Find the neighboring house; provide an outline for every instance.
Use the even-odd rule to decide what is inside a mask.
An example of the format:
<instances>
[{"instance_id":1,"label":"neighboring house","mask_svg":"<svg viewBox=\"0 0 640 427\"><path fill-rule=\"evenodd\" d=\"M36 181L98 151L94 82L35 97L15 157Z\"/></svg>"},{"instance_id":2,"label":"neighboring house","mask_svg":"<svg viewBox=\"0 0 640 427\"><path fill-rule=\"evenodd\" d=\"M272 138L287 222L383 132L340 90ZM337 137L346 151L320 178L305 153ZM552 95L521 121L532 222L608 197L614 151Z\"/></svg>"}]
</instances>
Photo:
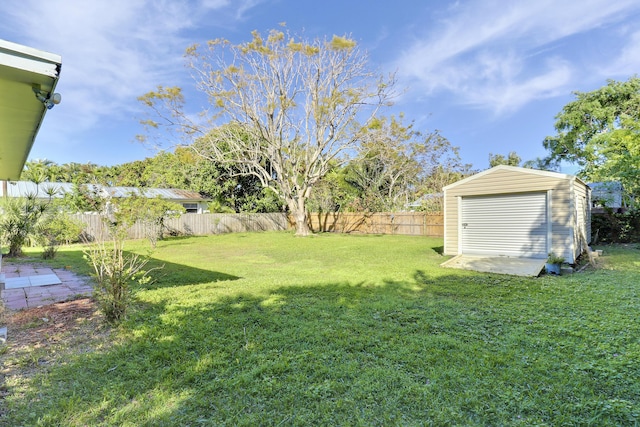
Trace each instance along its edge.
<instances>
[{"instance_id":1,"label":"neighboring house","mask_svg":"<svg viewBox=\"0 0 640 427\"><path fill-rule=\"evenodd\" d=\"M622 183L615 181L609 182L597 182L588 184L592 191L592 207L597 208L603 208L605 207L615 209L624 208L626 205L623 194L624 194Z\"/></svg>"},{"instance_id":2,"label":"neighboring house","mask_svg":"<svg viewBox=\"0 0 640 427\"><path fill-rule=\"evenodd\" d=\"M519 257L543 259L551 252L563 257L571 264L586 250L591 238L591 201L590 188L577 177L553 172L500 165L444 187L445 203L444 220L445 224L444 253L449 256L462 254Z\"/></svg>"},{"instance_id":3,"label":"neighboring house","mask_svg":"<svg viewBox=\"0 0 640 427\"><path fill-rule=\"evenodd\" d=\"M102 187L102 194L106 196L117 198L127 197L132 194L139 195L149 198L154 198L158 197L182 205L185 209L187 213L194 213L201 214L207 212L208 208L208 200L205 199L197 192L187 190L175 189L146 188L142 189L134 187Z\"/></svg>"},{"instance_id":4,"label":"neighboring house","mask_svg":"<svg viewBox=\"0 0 640 427\"><path fill-rule=\"evenodd\" d=\"M185 209L187 213L204 213L207 211L208 201L202 197L199 193L187 190L171 189L148 188L142 189L134 187L110 187L94 184L87 184L89 190L102 197L109 198L109 197L118 198L128 197L133 194L151 198L159 197L166 200L182 205ZM42 199L55 198L53 199L63 198L65 194L75 192L75 185L70 183L46 182L38 184L27 181L3 181L0 187L0 197L25 197L30 195Z\"/></svg>"}]
</instances>

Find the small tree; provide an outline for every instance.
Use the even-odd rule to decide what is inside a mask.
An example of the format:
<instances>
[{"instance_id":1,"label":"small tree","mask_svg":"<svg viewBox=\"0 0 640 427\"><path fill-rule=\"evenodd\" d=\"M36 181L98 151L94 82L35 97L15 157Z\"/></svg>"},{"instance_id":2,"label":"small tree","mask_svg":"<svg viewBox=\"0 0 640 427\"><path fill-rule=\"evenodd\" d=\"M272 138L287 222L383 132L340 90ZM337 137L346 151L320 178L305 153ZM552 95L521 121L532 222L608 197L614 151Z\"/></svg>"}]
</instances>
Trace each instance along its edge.
<instances>
[{"instance_id":1,"label":"small tree","mask_svg":"<svg viewBox=\"0 0 640 427\"><path fill-rule=\"evenodd\" d=\"M185 208L179 204L165 200L159 197L153 198L147 198L142 195L130 194L129 196L115 201L111 201L110 209L112 209L119 219L119 221L123 221L130 226L136 223L144 226L145 234L153 249L157 246L157 241L164 238L165 223L166 219L178 217L185 212Z\"/></svg>"},{"instance_id":2,"label":"small tree","mask_svg":"<svg viewBox=\"0 0 640 427\"><path fill-rule=\"evenodd\" d=\"M214 117L205 125L193 123L183 111L184 100L180 88L161 88L142 97L144 103L160 114L164 121L149 120L144 122L152 128L179 123L184 134L208 142L207 156L213 161L235 165L239 174L256 176L263 186L271 189L284 200L296 223L296 235L306 235L310 232L307 222L306 203L314 187L329 171L332 162L346 162L359 144L361 127L357 120L369 121L381 106L386 104L393 81L378 77L366 69L366 56L358 49L355 41L347 37L335 36L331 39L306 41L273 29L265 39L258 31L252 32L252 41L235 45L226 40L212 40L204 46L192 46L187 51L188 62L195 75L199 89L209 97Z\"/></svg>"},{"instance_id":3,"label":"small tree","mask_svg":"<svg viewBox=\"0 0 640 427\"><path fill-rule=\"evenodd\" d=\"M106 200L100 193L100 187L92 184L74 184L72 192L64 194L62 202L65 208L72 212L101 212L104 208Z\"/></svg>"}]
</instances>

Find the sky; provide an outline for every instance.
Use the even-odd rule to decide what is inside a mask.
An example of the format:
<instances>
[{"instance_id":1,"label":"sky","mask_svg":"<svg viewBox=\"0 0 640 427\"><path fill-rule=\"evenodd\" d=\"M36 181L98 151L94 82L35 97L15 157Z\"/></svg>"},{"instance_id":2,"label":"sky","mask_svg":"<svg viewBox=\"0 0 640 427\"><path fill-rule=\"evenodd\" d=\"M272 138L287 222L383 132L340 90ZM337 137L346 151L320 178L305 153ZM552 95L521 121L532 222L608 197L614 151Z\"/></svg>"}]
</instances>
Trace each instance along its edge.
<instances>
[{"instance_id":1,"label":"sky","mask_svg":"<svg viewBox=\"0 0 640 427\"><path fill-rule=\"evenodd\" d=\"M251 30L266 33L284 23L289 31L314 38L350 35L368 54L368 67L381 74L396 73L396 88L402 92L388 114L401 114L423 133L437 130L458 148L463 161L479 171L487 168L490 153L506 155L513 150L525 161L546 155L542 142L546 136L555 134L554 117L575 97L574 91L588 92L604 86L609 79L623 81L640 72L640 0L457 0L312 0L3 0L0 4L0 38L62 56L62 71L56 91L62 95L62 103L47 112L29 159L46 159L61 164L70 162L115 165L151 157L155 152L135 139L145 132L139 121L147 114L137 98L161 85L182 87L189 101L196 98L194 83L182 57L188 45L222 37L236 43L250 40ZM563 172L571 172L571 165L565 165Z\"/></svg>"}]
</instances>

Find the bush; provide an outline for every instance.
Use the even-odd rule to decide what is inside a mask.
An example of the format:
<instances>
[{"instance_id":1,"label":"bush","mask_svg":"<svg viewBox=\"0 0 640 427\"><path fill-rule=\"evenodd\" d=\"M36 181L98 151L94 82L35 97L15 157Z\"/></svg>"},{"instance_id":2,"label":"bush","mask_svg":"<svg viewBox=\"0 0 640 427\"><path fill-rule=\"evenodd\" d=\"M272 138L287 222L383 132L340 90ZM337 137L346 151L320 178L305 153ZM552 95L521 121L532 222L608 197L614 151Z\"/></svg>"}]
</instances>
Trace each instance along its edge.
<instances>
[{"instance_id":1,"label":"bush","mask_svg":"<svg viewBox=\"0 0 640 427\"><path fill-rule=\"evenodd\" d=\"M565 258L561 256L557 255L553 252L551 252L548 254L547 263L552 264L561 264L565 262Z\"/></svg>"},{"instance_id":2,"label":"bush","mask_svg":"<svg viewBox=\"0 0 640 427\"><path fill-rule=\"evenodd\" d=\"M3 301L1 299L0 302L0 326L5 325L6 320L6 309Z\"/></svg>"},{"instance_id":3,"label":"bush","mask_svg":"<svg viewBox=\"0 0 640 427\"><path fill-rule=\"evenodd\" d=\"M622 212L617 212L607 208L603 213L593 213L591 226L592 228L592 241L594 244L603 243L625 243L640 242L640 209L635 208Z\"/></svg>"},{"instance_id":4,"label":"bush","mask_svg":"<svg viewBox=\"0 0 640 427\"><path fill-rule=\"evenodd\" d=\"M42 257L46 259L54 258L60 244L78 242L85 226L83 222L74 219L64 212L58 211L54 211L48 215L47 214L36 229L36 242L44 247Z\"/></svg>"},{"instance_id":5,"label":"bush","mask_svg":"<svg viewBox=\"0 0 640 427\"><path fill-rule=\"evenodd\" d=\"M3 243L9 247L7 257L17 257L22 255L22 248L30 238L34 237L34 233L40 221L47 209L47 204L38 200L34 195L21 198L7 198L2 201L2 214L0 218L0 233L2 236Z\"/></svg>"},{"instance_id":6,"label":"bush","mask_svg":"<svg viewBox=\"0 0 640 427\"><path fill-rule=\"evenodd\" d=\"M149 198L131 193L128 197L117 200L112 200L110 204L110 221L121 225L121 232L126 233L126 229L137 222L141 224L144 228L146 236L154 249L158 240L162 240L166 231L165 220L171 218L175 218L184 213L185 209L182 205L159 198Z\"/></svg>"},{"instance_id":7,"label":"bush","mask_svg":"<svg viewBox=\"0 0 640 427\"><path fill-rule=\"evenodd\" d=\"M133 299L132 284L147 284L151 282L150 272L155 269L145 270L150 257L144 257L137 254L125 254L124 247L127 234L127 230L136 219L130 212L125 213L121 211L110 218L105 216L104 221L108 232L107 236L97 236L84 252L84 257L93 269L93 276L95 280L94 291L94 296L108 323L118 323L126 317L127 310Z\"/></svg>"},{"instance_id":8,"label":"bush","mask_svg":"<svg viewBox=\"0 0 640 427\"><path fill-rule=\"evenodd\" d=\"M145 269L148 259L135 254L125 255L122 242L114 240L111 242L99 241L91 245L85 252L84 257L93 268L95 281L94 290L94 298L105 316L106 320L111 323L116 323L124 319L133 296L131 285L136 282L143 284L150 282L150 277Z\"/></svg>"}]
</instances>

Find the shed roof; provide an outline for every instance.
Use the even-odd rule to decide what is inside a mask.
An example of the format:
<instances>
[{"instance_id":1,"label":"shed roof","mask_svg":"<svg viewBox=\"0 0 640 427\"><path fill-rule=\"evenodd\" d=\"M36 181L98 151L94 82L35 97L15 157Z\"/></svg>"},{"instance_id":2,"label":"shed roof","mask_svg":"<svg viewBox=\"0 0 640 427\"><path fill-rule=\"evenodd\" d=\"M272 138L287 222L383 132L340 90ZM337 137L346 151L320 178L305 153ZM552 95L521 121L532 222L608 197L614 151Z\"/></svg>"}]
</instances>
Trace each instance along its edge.
<instances>
[{"instance_id":1,"label":"shed roof","mask_svg":"<svg viewBox=\"0 0 640 427\"><path fill-rule=\"evenodd\" d=\"M553 178L567 180L576 180L585 185L587 184L574 175L570 175L557 172L549 171L503 165L499 165L483 171L446 186L442 190L446 190L457 187L464 184L500 170L505 170L527 174L531 174Z\"/></svg>"}]
</instances>

